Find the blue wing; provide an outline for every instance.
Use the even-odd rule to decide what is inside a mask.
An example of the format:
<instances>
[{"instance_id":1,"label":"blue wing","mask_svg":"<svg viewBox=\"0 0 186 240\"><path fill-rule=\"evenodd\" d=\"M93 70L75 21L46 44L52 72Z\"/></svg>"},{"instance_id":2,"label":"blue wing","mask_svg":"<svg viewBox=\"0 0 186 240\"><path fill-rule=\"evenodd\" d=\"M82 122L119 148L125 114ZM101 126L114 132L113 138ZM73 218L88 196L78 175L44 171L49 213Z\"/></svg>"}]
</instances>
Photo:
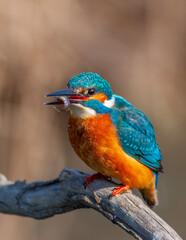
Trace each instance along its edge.
<instances>
[{"instance_id":1,"label":"blue wing","mask_svg":"<svg viewBox=\"0 0 186 240\"><path fill-rule=\"evenodd\" d=\"M150 121L145 115L144 113L139 110L135 108L128 102L124 99L114 94L115 100L115 104L114 109L120 112L119 116L117 119L116 125L118 130L121 143L123 148L126 153L132 156L143 164L147 166L153 170L157 172L162 171L162 167L161 162L162 158L160 150L156 142L153 127ZM116 115L112 117L116 119Z\"/></svg>"}]
</instances>

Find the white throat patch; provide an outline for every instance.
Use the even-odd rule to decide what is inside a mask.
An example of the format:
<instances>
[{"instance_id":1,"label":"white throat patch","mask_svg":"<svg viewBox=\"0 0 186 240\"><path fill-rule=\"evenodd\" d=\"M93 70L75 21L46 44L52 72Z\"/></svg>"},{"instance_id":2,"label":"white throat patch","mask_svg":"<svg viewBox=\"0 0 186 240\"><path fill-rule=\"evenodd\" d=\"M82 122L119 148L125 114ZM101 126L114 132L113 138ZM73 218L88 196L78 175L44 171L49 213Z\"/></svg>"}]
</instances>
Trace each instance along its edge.
<instances>
[{"instance_id":1,"label":"white throat patch","mask_svg":"<svg viewBox=\"0 0 186 240\"><path fill-rule=\"evenodd\" d=\"M70 114L71 114L77 117L82 118L90 117L95 116L97 115L96 110L92 109L93 108L86 107L80 104L71 104L69 108L70 112ZM106 101L102 104L105 106L109 108L112 108L114 106L115 102L115 98L113 97L109 100L104 100Z\"/></svg>"},{"instance_id":2,"label":"white throat patch","mask_svg":"<svg viewBox=\"0 0 186 240\"><path fill-rule=\"evenodd\" d=\"M86 107L80 104L71 104L69 108L71 114L77 117L82 118L94 116L96 116L96 112L95 110L88 107Z\"/></svg>"}]
</instances>

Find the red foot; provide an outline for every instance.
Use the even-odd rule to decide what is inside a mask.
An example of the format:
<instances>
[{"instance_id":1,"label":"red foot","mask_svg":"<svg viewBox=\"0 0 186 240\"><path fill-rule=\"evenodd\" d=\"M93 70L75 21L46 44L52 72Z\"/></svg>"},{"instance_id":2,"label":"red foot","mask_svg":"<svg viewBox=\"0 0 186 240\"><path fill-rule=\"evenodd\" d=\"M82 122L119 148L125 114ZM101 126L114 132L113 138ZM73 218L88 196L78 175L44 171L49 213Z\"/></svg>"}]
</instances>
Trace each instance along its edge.
<instances>
[{"instance_id":1,"label":"red foot","mask_svg":"<svg viewBox=\"0 0 186 240\"><path fill-rule=\"evenodd\" d=\"M103 178L107 180L111 180L111 177L104 175L100 173L95 173L97 174L94 174L89 177L87 177L84 183L84 184L85 189L89 183L93 180L101 178Z\"/></svg>"},{"instance_id":2,"label":"red foot","mask_svg":"<svg viewBox=\"0 0 186 240\"><path fill-rule=\"evenodd\" d=\"M114 195L115 196L124 191L126 191L130 189L129 185L125 185L123 186L119 186L114 189L110 196L111 199Z\"/></svg>"}]
</instances>

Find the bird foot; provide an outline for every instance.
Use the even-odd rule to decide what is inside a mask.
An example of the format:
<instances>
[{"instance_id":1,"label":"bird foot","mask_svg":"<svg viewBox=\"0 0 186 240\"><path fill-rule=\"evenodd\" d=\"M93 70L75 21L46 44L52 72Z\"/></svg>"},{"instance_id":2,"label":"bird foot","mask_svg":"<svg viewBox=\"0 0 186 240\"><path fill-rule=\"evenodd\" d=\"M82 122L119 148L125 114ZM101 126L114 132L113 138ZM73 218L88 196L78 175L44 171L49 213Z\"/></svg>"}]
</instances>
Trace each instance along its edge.
<instances>
[{"instance_id":1,"label":"bird foot","mask_svg":"<svg viewBox=\"0 0 186 240\"><path fill-rule=\"evenodd\" d=\"M109 198L110 199L114 196L118 195L119 194L124 191L126 191L130 189L129 185L123 185L125 186L120 186L116 187L110 195Z\"/></svg>"},{"instance_id":2,"label":"bird foot","mask_svg":"<svg viewBox=\"0 0 186 240\"><path fill-rule=\"evenodd\" d=\"M107 180L111 180L111 177L104 175L100 173L97 173L92 175L88 177L87 177L84 183L84 187L86 190L86 188L91 181L97 179L102 178Z\"/></svg>"}]
</instances>

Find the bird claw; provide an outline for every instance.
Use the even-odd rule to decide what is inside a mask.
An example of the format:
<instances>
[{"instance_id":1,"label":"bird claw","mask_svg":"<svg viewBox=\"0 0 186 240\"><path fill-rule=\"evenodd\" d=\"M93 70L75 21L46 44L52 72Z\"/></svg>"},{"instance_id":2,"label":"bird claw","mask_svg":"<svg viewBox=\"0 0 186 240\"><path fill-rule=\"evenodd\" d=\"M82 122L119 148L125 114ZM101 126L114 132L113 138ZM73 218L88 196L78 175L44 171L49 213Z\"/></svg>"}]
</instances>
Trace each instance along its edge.
<instances>
[{"instance_id":1,"label":"bird claw","mask_svg":"<svg viewBox=\"0 0 186 240\"><path fill-rule=\"evenodd\" d=\"M100 173L97 173L92 175L88 177L87 177L84 183L84 186L85 190L86 188L91 181L97 179L102 178L106 180L111 180L111 177L104 175Z\"/></svg>"},{"instance_id":2,"label":"bird claw","mask_svg":"<svg viewBox=\"0 0 186 240\"><path fill-rule=\"evenodd\" d=\"M129 185L125 185L123 186L119 186L115 188L109 196L108 198L109 200L113 197L119 194L124 191L126 192L126 191L130 189Z\"/></svg>"}]
</instances>

